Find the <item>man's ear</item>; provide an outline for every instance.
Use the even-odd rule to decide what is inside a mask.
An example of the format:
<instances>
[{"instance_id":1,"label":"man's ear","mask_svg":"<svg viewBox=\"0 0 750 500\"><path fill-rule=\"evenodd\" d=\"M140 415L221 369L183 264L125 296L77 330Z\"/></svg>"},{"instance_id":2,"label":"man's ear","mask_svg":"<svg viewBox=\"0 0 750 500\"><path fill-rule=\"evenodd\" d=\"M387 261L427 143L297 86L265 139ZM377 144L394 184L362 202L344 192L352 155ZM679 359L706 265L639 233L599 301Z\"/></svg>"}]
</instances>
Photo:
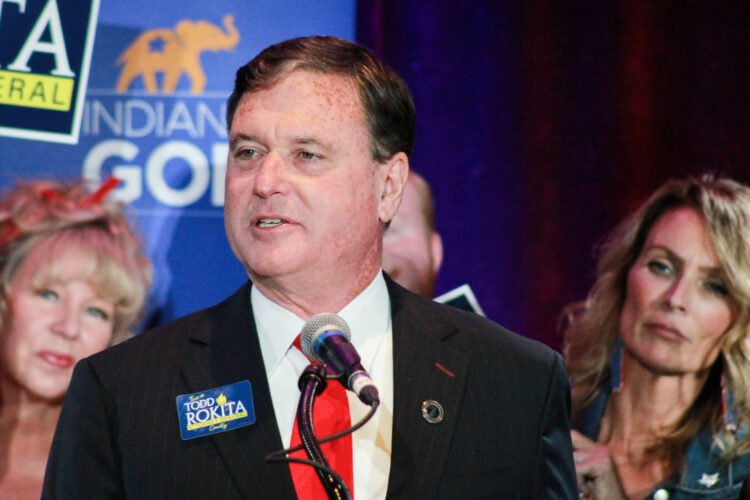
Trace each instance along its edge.
<instances>
[{"instance_id":1,"label":"man's ear","mask_svg":"<svg viewBox=\"0 0 750 500\"><path fill-rule=\"evenodd\" d=\"M378 216L382 223L388 223L395 215L399 207L408 175L409 169L409 161L407 155L403 152L398 152L391 157L385 164L380 166L385 171L380 198Z\"/></svg>"},{"instance_id":2,"label":"man's ear","mask_svg":"<svg viewBox=\"0 0 750 500\"><path fill-rule=\"evenodd\" d=\"M431 236L430 241L430 245L432 256L432 268L436 276L437 275L442 264L443 258L443 245L441 235L436 231L434 231Z\"/></svg>"}]
</instances>

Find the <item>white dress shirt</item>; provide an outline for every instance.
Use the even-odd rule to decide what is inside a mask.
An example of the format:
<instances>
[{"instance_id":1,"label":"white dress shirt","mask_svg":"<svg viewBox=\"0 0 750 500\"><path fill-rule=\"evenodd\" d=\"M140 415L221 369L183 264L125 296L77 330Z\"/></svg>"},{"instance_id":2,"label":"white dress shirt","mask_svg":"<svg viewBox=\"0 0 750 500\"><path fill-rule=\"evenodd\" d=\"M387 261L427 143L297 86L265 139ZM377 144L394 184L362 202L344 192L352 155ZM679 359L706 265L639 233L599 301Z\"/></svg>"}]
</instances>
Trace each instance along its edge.
<instances>
[{"instance_id":1,"label":"white dress shirt","mask_svg":"<svg viewBox=\"0 0 750 500\"><path fill-rule=\"evenodd\" d=\"M336 313L346 321L351 331L351 342L361 357L363 367L368 371L379 390L380 406L371 420L363 427L352 434L354 498L360 500L385 498L389 474L391 451L393 396L393 362L390 300L383 274L379 272L367 288L341 310ZM276 418L284 447L289 448L300 394L297 384L299 377L309 362L305 356L291 345L304 326L304 320L265 297L256 287L252 287L251 302ZM356 423L367 414L369 407L360 402L354 393L347 391L352 424Z\"/></svg>"}]
</instances>

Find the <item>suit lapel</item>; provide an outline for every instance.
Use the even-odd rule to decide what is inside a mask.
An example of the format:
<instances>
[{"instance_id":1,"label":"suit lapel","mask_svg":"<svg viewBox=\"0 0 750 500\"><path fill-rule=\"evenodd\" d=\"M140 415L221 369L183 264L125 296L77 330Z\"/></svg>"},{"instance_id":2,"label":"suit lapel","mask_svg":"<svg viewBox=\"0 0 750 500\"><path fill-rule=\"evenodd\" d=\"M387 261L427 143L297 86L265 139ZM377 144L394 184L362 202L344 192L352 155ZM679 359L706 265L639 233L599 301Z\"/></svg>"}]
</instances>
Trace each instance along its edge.
<instances>
[{"instance_id":1,"label":"suit lapel","mask_svg":"<svg viewBox=\"0 0 750 500\"><path fill-rule=\"evenodd\" d=\"M391 299L394 354L394 402L393 441L388 496L414 496L434 497L448 456L463 395L468 371L468 361L445 345L442 340L456 332L455 327L435 317L419 298L407 292L386 277ZM281 464L266 464L265 455L282 448L249 299L250 284L247 284L227 300L198 317L185 353L183 375L192 393L249 379L252 387L256 419L255 424L204 438L213 440L233 480L244 497L275 496L282 498L295 498L295 493L288 466ZM444 419L438 423L428 423L422 415L422 404L426 401L437 401L444 410Z\"/></svg>"},{"instance_id":2,"label":"suit lapel","mask_svg":"<svg viewBox=\"0 0 750 500\"><path fill-rule=\"evenodd\" d=\"M249 298L250 286L249 282L232 296L200 318L190 334L190 342L185 355L183 374L191 391L197 392L246 380L250 381L256 418L256 422L248 426L198 439L211 439L215 444L232 478L245 498L276 494L283 498L294 498L294 490L288 465L280 464L266 464L264 455L283 448L275 416Z\"/></svg>"},{"instance_id":3,"label":"suit lapel","mask_svg":"<svg viewBox=\"0 0 750 500\"><path fill-rule=\"evenodd\" d=\"M409 497L416 495L427 498L434 497L446 464L463 396L469 365L467 360L445 345L443 339L457 332L456 327L435 317L433 311L426 308L423 299L410 294L386 277L391 298L394 354L394 410L392 455L388 491L388 496ZM423 402L437 402L444 410L443 420L438 423L429 423L424 417L422 411Z\"/></svg>"}]
</instances>

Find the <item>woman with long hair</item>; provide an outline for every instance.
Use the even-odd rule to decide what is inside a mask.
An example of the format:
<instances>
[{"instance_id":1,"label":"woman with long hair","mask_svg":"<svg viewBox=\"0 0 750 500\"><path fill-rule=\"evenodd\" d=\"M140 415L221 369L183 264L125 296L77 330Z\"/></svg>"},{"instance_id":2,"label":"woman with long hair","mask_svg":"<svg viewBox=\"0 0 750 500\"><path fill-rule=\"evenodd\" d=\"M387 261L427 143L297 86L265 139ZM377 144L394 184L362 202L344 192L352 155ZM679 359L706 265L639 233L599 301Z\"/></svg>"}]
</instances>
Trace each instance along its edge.
<instances>
[{"instance_id":1,"label":"woman with long hair","mask_svg":"<svg viewBox=\"0 0 750 500\"><path fill-rule=\"evenodd\" d=\"M581 497L600 499L737 498L744 479L750 472L750 342L750 189L732 180L705 176L667 182L642 206L615 229L602 247L596 280L585 302L571 305L564 311L565 358L572 385L574 454Z\"/></svg>"}]
</instances>

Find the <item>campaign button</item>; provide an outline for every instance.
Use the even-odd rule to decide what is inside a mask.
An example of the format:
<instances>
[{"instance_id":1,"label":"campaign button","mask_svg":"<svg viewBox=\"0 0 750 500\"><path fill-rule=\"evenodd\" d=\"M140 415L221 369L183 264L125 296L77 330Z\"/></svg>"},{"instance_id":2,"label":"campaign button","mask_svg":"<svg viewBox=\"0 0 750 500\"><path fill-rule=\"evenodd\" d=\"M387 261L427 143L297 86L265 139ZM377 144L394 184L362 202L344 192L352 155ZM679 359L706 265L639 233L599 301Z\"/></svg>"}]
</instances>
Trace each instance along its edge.
<instances>
[{"instance_id":1,"label":"campaign button","mask_svg":"<svg viewBox=\"0 0 750 500\"><path fill-rule=\"evenodd\" d=\"M191 394L177 396L176 401L180 425L181 439L186 440L227 431L256 423L251 386L249 381L245 380L232 384Z\"/></svg>"}]
</instances>

